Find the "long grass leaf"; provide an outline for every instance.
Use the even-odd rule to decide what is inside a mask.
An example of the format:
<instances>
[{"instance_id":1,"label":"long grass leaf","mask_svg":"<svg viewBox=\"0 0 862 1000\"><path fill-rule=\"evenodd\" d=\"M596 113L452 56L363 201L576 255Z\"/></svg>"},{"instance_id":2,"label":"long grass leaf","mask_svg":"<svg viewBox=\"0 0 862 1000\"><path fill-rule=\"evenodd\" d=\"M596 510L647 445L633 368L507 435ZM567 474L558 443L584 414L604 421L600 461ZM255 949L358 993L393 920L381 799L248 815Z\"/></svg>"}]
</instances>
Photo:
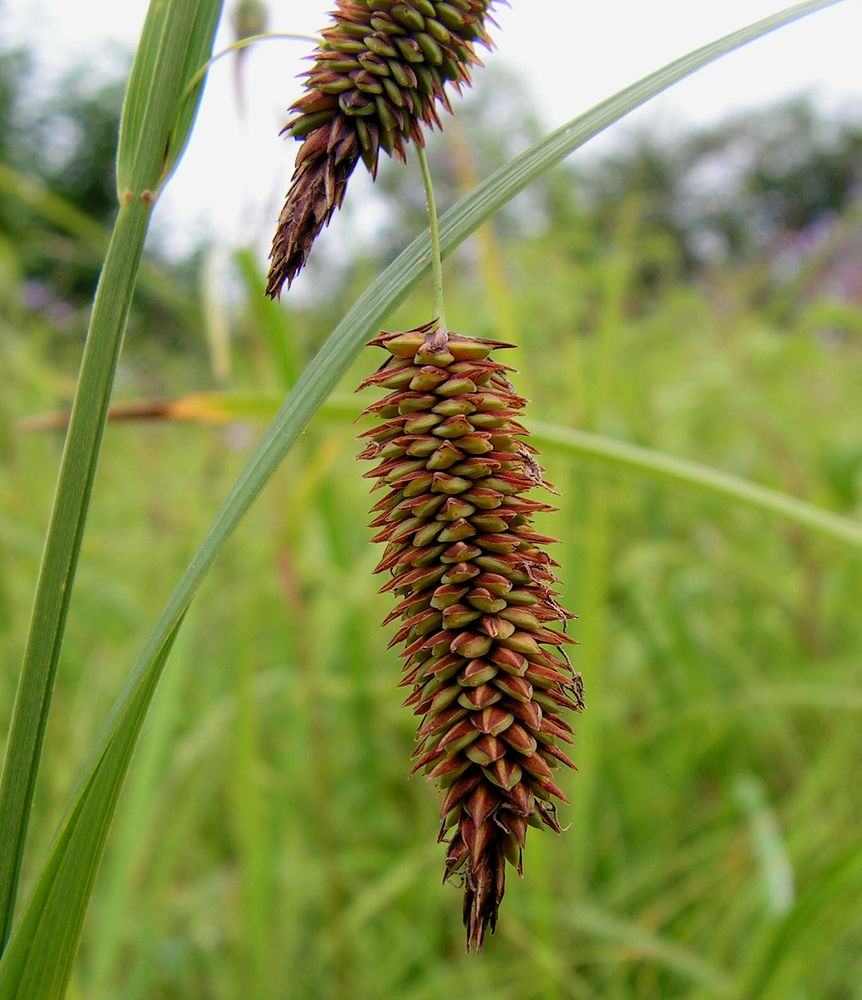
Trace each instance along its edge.
<instances>
[{"instance_id":1,"label":"long grass leaf","mask_svg":"<svg viewBox=\"0 0 862 1000\"><path fill-rule=\"evenodd\" d=\"M588 432L541 423L531 424L531 435L541 445L604 464L643 474L653 479L687 486L790 521L822 534L862 549L862 523L832 512L784 493L717 469L663 452Z\"/></svg>"},{"instance_id":2,"label":"long grass leaf","mask_svg":"<svg viewBox=\"0 0 862 1000\"><path fill-rule=\"evenodd\" d=\"M137 200L121 208L103 268L90 325L43 554L0 782L0 950L8 937L13 915L27 830L45 730L82 538L124 329L151 212L151 207Z\"/></svg>"},{"instance_id":3,"label":"long grass leaf","mask_svg":"<svg viewBox=\"0 0 862 1000\"><path fill-rule=\"evenodd\" d=\"M809 530L862 550L862 523L793 496L710 466L665 452L602 435L550 423L533 421L530 426L531 436L544 450L553 450L588 461L638 475L650 480L694 489L802 526ZM171 400L149 400L118 405L110 410L109 419L120 422L155 419L186 423L217 424L233 421L272 419L278 410L279 397L269 393L233 391L189 393ZM320 417L334 419L355 418L358 404L350 397L337 394L330 397L320 408ZM64 412L53 412L32 417L18 425L26 431L64 428L68 417Z\"/></svg>"}]
</instances>

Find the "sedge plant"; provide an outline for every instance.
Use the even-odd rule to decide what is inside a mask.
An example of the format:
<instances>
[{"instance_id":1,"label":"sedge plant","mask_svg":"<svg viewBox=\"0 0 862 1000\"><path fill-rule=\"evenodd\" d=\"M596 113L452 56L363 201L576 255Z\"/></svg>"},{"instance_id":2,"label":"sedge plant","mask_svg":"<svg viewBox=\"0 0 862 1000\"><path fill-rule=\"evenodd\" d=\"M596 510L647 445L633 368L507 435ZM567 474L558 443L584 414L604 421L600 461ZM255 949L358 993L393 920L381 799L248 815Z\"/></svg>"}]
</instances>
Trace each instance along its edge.
<instances>
[{"instance_id":1,"label":"sedge plant","mask_svg":"<svg viewBox=\"0 0 862 1000\"><path fill-rule=\"evenodd\" d=\"M439 283L441 259L518 194L582 144L652 97L722 55L837 0L801 2L680 58L579 116L499 168L441 218L433 233L419 235L363 293L301 375L228 494L197 553L178 582L105 722L28 897L17 908L18 884L46 723L116 366L151 213L189 138L222 4L212 1L152 0L125 96L118 155L118 217L99 283L54 500L4 760L0 804L0 998L60 998L67 988L91 891L140 729L191 602L230 537L362 345L379 331L390 311L434 268ZM449 565L440 546L468 546L470 538L492 539L481 554L453 561L455 567L482 558L478 573L420 590L422 607L406 604L407 682L415 685L416 706L428 721L425 671L433 667L452 705L493 679L510 678L520 694L472 705L439 738L428 731L421 766L455 760L455 782L467 775L443 820L451 834L448 863L453 871L464 870L469 940L477 946L497 915L501 857L519 858L525 820L556 824L547 800L550 758L560 759L536 706L562 739L568 725L554 715L562 699L579 708L579 683L563 661L541 650L541 642L560 645L545 624L568 617L556 604L545 559L521 560L541 568L524 580L506 557L545 544L529 532L532 502L520 490L542 480L514 418L520 404L499 365L447 334L441 301L432 328L400 342L380 383L399 394L407 359L430 383L405 391L433 396L423 406L470 404L471 412L445 414L433 427L460 416L458 440L478 450L459 460L475 471L485 452L501 463L495 508L469 510L424 533L453 531L463 537L426 540L435 574ZM365 87L346 109L338 98L349 91L338 78L312 77L324 96L299 109L307 161L335 150L341 156L333 172L324 171L312 217L293 235L294 212L283 217L270 282L271 294L296 275L316 234L342 200L349 171L360 157L372 169L380 148L398 154L414 135L411 122L381 108L374 87L401 95L424 88L397 79L363 66ZM449 36L490 3L339 4L340 10L366 31L365 8L392 14L403 6L404 29L415 30L424 7L453 9ZM416 614L435 629L448 617L458 631L456 651L432 648L417 656ZM449 445L436 460L410 432L396 448L417 449L421 482L444 471L429 466L449 459ZM335 131L332 95L342 114L363 119L367 142ZM444 376L448 358L472 363L477 375ZM414 499L398 476L386 512ZM416 64L438 61L438 50L417 40ZM734 483L703 476L698 486L733 492ZM698 479L698 472L666 464L663 474ZM503 595L517 592L509 618L501 618ZM500 426L484 418L470 423L469 415L504 413ZM531 673L541 680L528 697L522 679ZM464 685L446 676L454 656ZM423 92L439 99L433 74ZM860 542L853 525L844 523L845 537ZM420 104L412 112L426 121L431 110ZM813 513L809 525L836 523ZM468 627L489 618L484 634ZM617 460L637 462L640 456L617 453ZM477 498L490 488L467 485ZM460 79L456 66L441 83ZM395 588L415 585L400 576ZM299 164L298 184L309 177ZM401 406L390 398L381 407Z\"/></svg>"}]
</instances>

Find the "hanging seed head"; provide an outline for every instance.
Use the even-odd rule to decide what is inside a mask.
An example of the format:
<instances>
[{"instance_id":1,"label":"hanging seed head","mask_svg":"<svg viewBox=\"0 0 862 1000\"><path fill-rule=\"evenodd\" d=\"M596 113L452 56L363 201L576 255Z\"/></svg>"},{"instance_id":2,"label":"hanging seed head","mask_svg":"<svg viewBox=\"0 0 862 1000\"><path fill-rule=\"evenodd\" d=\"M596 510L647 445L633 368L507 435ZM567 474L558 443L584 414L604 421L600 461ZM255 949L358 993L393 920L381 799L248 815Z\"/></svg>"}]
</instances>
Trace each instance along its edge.
<instances>
[{"instance_id":1,"label":"hanging seed head","mask_svg":"<svg viewBox=\"0 0 862 1000\"><path fill-rule=\"evenodd\" d=\"M360 157L375 177L380 150L405 160L405 147L411 140L423 145L422 125L441 127L436 104L452 111L445 88L449 82L459 91L470 82L470 66L478 63L474 44L491 45L485 26L493 0L337 0L332 26L322 31L323 41L317 49L305 83L306 94L291 107L294 114L283 131L301 141L291 185L281 213L272 248L267 294L277 298L286 280L289 285L305 263L314 240L342 202L349 178Z\"/></svg>"},{"instance_id":2,"label":"hanging seed head","mask_svg":"<svg viewBox=\"0 0 862 1000\"><path fill-rule=\"evenodd\" d=\"M547 826L560 832L553 800L568 801L554 779L560 764L574 766L558 744L571 742L573 732L563 715L583 708L583 686L562 648L572 640L555 627L574 617L558 604L553 562L544 549L553 540L534 532L533 514L554 509L524 494L543 483L541 467L517 417L525 404L509 383L507 367L489 358L492 351L508 345L451 334L442 344L434 323L406 333L383 333L373 342L391 355L364 384L390 389L389 394L366 410L383 422L363 435L368 442L359 457L379 462L368 474L385 493L374 508L376 540L387 544L377 571L392 574L382 590L394 592L399 602L386 621L402 620L392 644L403 643L403 686L411 690L406 702L420 718L414 771L424 771L445 790L439 839L448 843L444 878L463 882L467 948L481 949L486 929L493 931L504 890L507 861L521 873L527 826Z\"/></svg>"}]
</instances>

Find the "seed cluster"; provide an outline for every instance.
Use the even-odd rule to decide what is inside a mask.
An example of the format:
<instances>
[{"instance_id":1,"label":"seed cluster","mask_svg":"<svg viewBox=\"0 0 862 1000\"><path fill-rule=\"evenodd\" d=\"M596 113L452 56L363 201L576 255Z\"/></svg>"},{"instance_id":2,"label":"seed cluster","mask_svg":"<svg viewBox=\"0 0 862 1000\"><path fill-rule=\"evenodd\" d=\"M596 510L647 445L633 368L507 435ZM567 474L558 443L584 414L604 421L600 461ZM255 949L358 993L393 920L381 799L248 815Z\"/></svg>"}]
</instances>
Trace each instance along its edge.
<instances>
[{"instance_id":1,"label":"seed cluster","mask_svg":"<svg viewBox=\"0 0 862 1000\"><path fill-rule=\"evenodd\" d=\"M558 604L553 562L543 547L554 540L536 533L532 526L533 514L554 509L523 494L543 484L542 471L517 416L525 404L508 382L508 368L488 357L495 348L511 346L452 334L442 337L432 324L404 333L382 333L374 342L391 356L362 386L381 386L391 392L365 411L384 421L362 436L369 441L359 457L380 463L366 475L387 491L375 506L376 541L387 543L377 571L392 573L384 588L401 599L386 621L403 620L391 644L404 643L403 685L412 689L406 703L421 717L415 766L445 789L440 839L448 841L445 878L461 877L465 890L464 913L468 948L481 949L486 928L494 929L504 890L506 861L522 872L522 854L528 825L559 830L553 799L568 800L553 779L559 764L574 765L557 744L571 742L572 730L562 714L583 708L583 685L560 647L573 640L549 626L574 617Z\"/></svg>"},{"instance_id":2,"label":"seed cluster","mask_svg":"<svg viewBox=\"0 0 862 1000\"><path fill-rule=\"evenodd\" d=\"M313 56L314 65L307 74L305 95L291 107L295 114L283 131L302 141L290 187L273 244L267 294L277 296L286 280L289 284L305 263L314 240L342 202L351 173L360 156L375 177L381 150L404 160L406 142L423 143L422 125L441 127L436 103L451 111L445 85L450 82L457 90L470 83L469 66L478 63L474 44L491 45L485 26L493 0L337 0L332 26L322 31L323 41Z\"/></svg>"}]
</instances>

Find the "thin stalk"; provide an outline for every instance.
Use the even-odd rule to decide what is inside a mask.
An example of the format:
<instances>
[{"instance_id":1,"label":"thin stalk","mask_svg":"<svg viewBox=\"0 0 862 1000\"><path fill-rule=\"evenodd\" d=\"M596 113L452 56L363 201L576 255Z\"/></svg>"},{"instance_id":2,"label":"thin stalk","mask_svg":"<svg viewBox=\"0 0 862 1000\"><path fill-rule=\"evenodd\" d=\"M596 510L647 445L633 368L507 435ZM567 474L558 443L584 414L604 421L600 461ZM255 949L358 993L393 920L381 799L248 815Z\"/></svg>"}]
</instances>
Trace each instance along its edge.
<instances>
[{"instance_id":1,"label":"thin stalk","mask_svg":"<svg viewBox=\"0 0 862 1000\"><path fill-rule=\"evenodd\" d=\"M439 327L443 332L447 331L445 316L443 285L442 258L439 223L431 176L424 148L421 144L417 144L417 153L426 193L431 244L432 286L433 290L433 312L439 323Z\"/></svg>"},{"instance_id":2,"label":"thin stalk","mask_svg":"<svg viewBox=\"0 0 862 1000\"><path fill-rule=\"evenodd\" d=\"M190 98L195 88L201 84L208 72L216 62L232 53L241 51L257 43L272 40L285 40L309 42L316 45L321 43L321 37L294 33L262 33L245 37L230 44L215 54L201 66L188 82L180 99L181 102Z\"/></svg>"},{"instance_id":3,"label":"thin stalk","mask_svg":"<svg viewBox=\"0 0 862 1000\"><path fill-rule=\"evenodd\" d=\"M17 689L0 786L0 952L9 938L19 880L24 846L53 686L113 382L152 207L142 199L133 199L121 207L116 220L96 294L40 569L24 659Z\"/></svg>"}]
</instances>

